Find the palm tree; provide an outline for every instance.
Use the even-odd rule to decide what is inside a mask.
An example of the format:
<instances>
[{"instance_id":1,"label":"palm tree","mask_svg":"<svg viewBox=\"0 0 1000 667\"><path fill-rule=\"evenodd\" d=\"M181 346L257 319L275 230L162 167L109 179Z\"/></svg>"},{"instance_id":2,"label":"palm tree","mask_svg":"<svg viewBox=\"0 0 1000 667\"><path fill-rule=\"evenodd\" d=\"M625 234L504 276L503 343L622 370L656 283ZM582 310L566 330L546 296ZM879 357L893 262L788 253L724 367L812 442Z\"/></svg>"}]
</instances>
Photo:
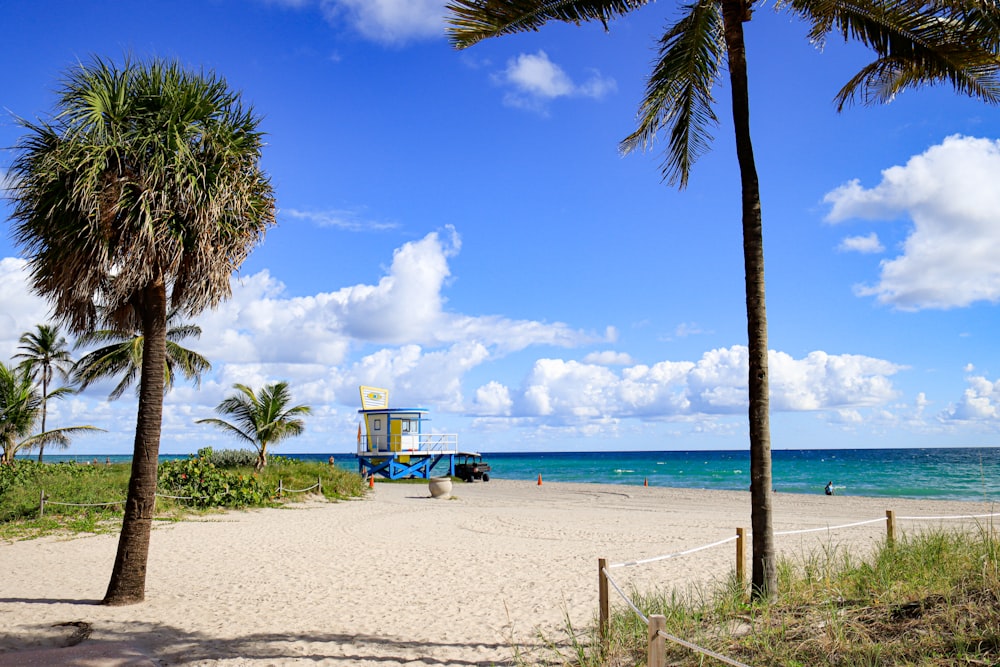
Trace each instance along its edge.
<instances>
[{"instance_id":1,"label":"palm tree","mask_svg":"<svg viewBox=\"0 0 1000 667\"><path fill-rule=\"evenodd\" d=\"M36 446L41 447L45 444L51 444L65 448L69 446L71 434L82 431L102 430L90 425L59 428L29 436L44 413L45 396L38 389L30 370L24 364L8 366L0 361L0 451L0 464L11 464L19 451L30 449Z\"/></svg>"},{"instance_id":2,"label":"palm tree","mask_svg":"<svg viewBox=\"0 0 1000 667\"><path fill-rule=\"evenodd\" d=\"M166 361L167 313L175 308L188 318L230 296L230 277L274 222L273 190L260 165L262 143L258 117L216 74L187 72L176 62L156 60L115 64L98 58L75 66L65 74L51 120L20 121L26 132L16 145L12 166L14 236L28 258L33 290L53 303L55 317L79 335L103 326L121 331L140 331L143 341L136 428L130 482L116 560L104 602L115 606L144 600L146 569L156 487Z\"/></svg>"},{"instance_id":3,"label":"palm tree","mask_svg":"<svg viewBox=\"0 0 1000 667\"><path fill-rule=\"evenodd\" d=\"M21 336L19 349L24 351L13 357L23 359L22 364L27 370L33 381L40 381L42 387L41 422L41 431L46 432L47 410L47 400L57 394L49 394L49 386L57 372L63 379L67 378L73 360L67 348L67 340L60 334L59 325L37 324L35 332L27 332ZM38 462L43 462L44 444L39 444ZM56 390L60 395L73 391L64 387Z\"/></svg>"},{"instance_id":4,"label":"palm tree","mask_svg":"<svg viewBox=\"0 0 1000 667\"><path fill-rule=\"evenodd\" d=\"M199 419L195 422L215 425L253 446L259 454L255 469L262 470L267 464L267 447L289 437L300 435L304 430L304 423L298 416L311 414L311 407L303 405L288 407L291 397L287 382L278 382L265 385L258 394L250 387L237 383L232 386L238 393L223 400L216 408L216 412L232 418L233 423L216 418Z\"/></svg>"},{"instance_id":5,"label":"palm tree","mask_svg":"<svg viewBox=\"0 0 1000 667\"><path fill-rule=\"evenodd\" d=\"M693 0L683 3L681 17L665 29L640 108L637 129L620 144L624 153L650 147L662 131L669 137L662 168L664 180L685 188L693 164L711 142L709 127L715 125L713 90L724 61L728 67L737 156L741 178L749 363L749 416L752 548L752 594L758 598L771 597L777 586L772 520L768 360L761 203L750 132L748 83L743 23L749 21L755 0ZM997 78L1000 11L996 3L977 0L929 0L789 0L783 4L811 24L811 38L820 39L833 32L857 40L874 51L876 59L850 80L838 94L840 108L861 93L864 102L885 101L906 88L927 82L949 81L957 90L995 103L1000 96ZM650 4L650 0L450 0L447 6L452 43L462 49L487 38L536 30L549 21L576 23L599 20L607 30L609 21Z\"/></svg>"},{"instance_id":6,"label":"palm tree","mask_svg":"<svg viewBox=\"0 0 1000 667\"><path fill-rule=\"evenodd\" d=\"M75 344L76 349L97 343L104 345L88 353L74 364L70 372L80 392L101 378L121 376L121 380L110 393L109 400L117 400L139 376L142 365L144 338L140 331L124 331L116 329L101 329L85 333L78 338ZM171 390L178 370L187 380L193 380L199 387L202 374L211 369L211 364L205 357L180 345L179 341L192 337L200 337L202 330L196 325L175 323L180 313L175 309L168 314L167 321L164 385L164 392Z\"/></svg>"}]
</instances>

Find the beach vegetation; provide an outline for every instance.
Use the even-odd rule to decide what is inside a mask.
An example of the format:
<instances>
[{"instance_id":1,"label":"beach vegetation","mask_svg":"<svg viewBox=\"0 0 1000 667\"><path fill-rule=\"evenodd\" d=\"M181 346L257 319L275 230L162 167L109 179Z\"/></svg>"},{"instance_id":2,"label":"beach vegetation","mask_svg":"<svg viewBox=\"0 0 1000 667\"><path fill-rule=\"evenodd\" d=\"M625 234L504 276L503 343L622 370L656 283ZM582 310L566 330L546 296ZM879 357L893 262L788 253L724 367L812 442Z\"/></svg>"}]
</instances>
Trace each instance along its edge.
<instances>
[{"instance_id":1,"label":"beach vegetation","mask_svg":"<svg viewBox=\"0 0 1000 667\"><path fill-rule=\"evenodd\" d=\"M38 324L34 331L25 332L19 339L18 353L14 355L14 359L21 359L21 365L25 367L32 380L41 385L41 416L40 432L46 432L48 400L73 392L68 387L50 388L57 375L66 381L73 363L65 337L61 334L59 326L51 324ZM38 462L43 461L45 443L41 441L38 445Z\"/></svg>"},{"instance_id":2,"label":"beach vegetation","mask_svg":"<svg viewBox=\"0 0 1000 667\"><path fill-rule=\"evenodd\" d=\"M159 467L160 481L157 491L155 521L177 521L208 511L236 508L277 507L303 500L320 498L335 501L365 496L367 489L361 476L356 472L322 462L273 457L269 466L259 474L254 470L255 456L248 465L223 469L215 468L210 459L195 455L179 460L165 462ZM14 540L54 533L105 532L120 530L130 477L130 463L45 463L19 458L13 464L0 466L0 539ZM43 492L46 499L44 513L40 514L40 497ZM278 496L279 482L286 492Z\"/></svg>"},{"instance_id":3,"label":"beach vegetation","mask_svg":"<svg viewBox=\"0 0 1000 667\"><path fill-rule=\"evenodd\" d=\"M167 461L160 466L159 475L159 487L161 493L173 495L188 501L192 507L230 507L237 508L260 505L270 496L256 474L244 474L236 470L219 468L208 457L192 456L186 459Z\"/></svg>"},{"instance_id":4,"label":"beach vegetation","mask_svg":"<svg viewBox=\"0 0 1000 667\"><path fill-rule=\"evenodd\" d=\"M75 342L76 349L98 344L97 348L87 353L73 364L71 371L73 382L81 392L99 379L121 377L109 395L109 400L116 400L121 397L128 387L134 385L140 374L142 366L144 338L140 329L130 331L112 328L106 328L86 332L80 335ZM164 378L164 392L168 392L173 386L178 372L186 379L200 386L201 375L211 369L211 364L205 357L181 345L180 341L190 337L199 338L202 332L200 326L178 322L180 315L179 310L175 308L168 313L165 349Z\"/></svg>"},{"instance_id":5,"label":"beach vegetation","mask_svg":"<svg viewBox=\"0 0 1000 667\"><path fill-rule=\"evenodd\" d=\"M666 633L748 665L1000 665L1000 538L991 524L972 531L930 530L876 545L866 554L845 546L830 545L795 560L782 559L778 565L779 592L770 603L749 598L745 586L734 577L714 587L639 593L631 590L630 599L647 617L655 613L666 616ZM615 667L645 664L648 638L647 624L626 605L612 605L606 652L601 652L596 630L583 638L567 627L567 640L547 639L556 664L570 664L582 667ZM666 663L675 666L719 664L679 644L666 641Z\"/></svg>"},{"instance_id":6,"label":"beach vegetation","mask_svg":"<svg viewBox=\"0 0 1000 667\"><path fill-rule=\"evenodd\" d=\"M13 204L13 236L27 258L31 290L52 302L54 317L77 336L100 328L142 333L143 344L135 438L128 495L116 559L103 603L114 605L137 603L144 599L150 532L154 514L164 390L168 313L175 310L190 318L231 296L231 277L275 220L273 188L260 166L263 142L258 114L243 106L240 95L213 73L186 71L178 62L156 59L141 63L128 58L120 65L98 57L68 69L59 87L55 111L48 120L18 120L25 132L14 147L9 196Z\"/></svg>"},{"instance_id":7,"label":"beach vegetation","mask_svg":"<svg viewBox=\"0 0 1000 667\"><path fill-rule=\"evenodd\" d=\"M722 70L727 69L742 202L741 211L748 334L748 401L752 543L752 589L755 595L766 599L778 585L772 522L768 352L761 197L751 135L747 53L743 24L751 20L755 0L689 0L679 4L680 17L666 25L638 112L638 127L619 144L623 154L652 148L662 134L668 138L661 169L664 180L683 189L687 185L694 163L707 151L718 120L713 108ZM836 95L838 110L857 99L867 104L887 102L900 92L927 83L950 83L957 91L994 103L1000 100L997 16L995 3L970 3L945 0L918 3L889 0L789 0L775 5L804 21L810 41L822 45L829 35L857 41L874 52L874 59L853 76ZM651 5L651 0L450 0L445 7L452 45L462 50L488 38L537 31L548 22L600 22L607 31L612 20Z\"/></svg>"},{"instance_id":8,"label":"beach vegetation","mask_svg":"<svg viewBox=\"0 0 1000 667\"><path fill-rule=\"evenodd\" d=\"M254 450L248 449L228 449L216 451L211 447L206 447L198 450L197 455L200 458L206 458L214 465L219 468L230 469L228 468L253 467L256 463L258 455Z\"/></svg>"},{"instance_id":9,"label":"beach vegetation","mask_svg":"<svg viewBox=\"0 0 1000 667\"><path fill-rule=\"evenodd\" d=\"M311 411L311 407L304 405L290 406L291 395L287 381L266 384L259 392L246 385L238 383L233 385L236 393L224 399L216 408L216 412L231 419L232 422L217 418L197 419L195 423L213 425L236 437L241 441L254 447L257 453L255 467L259 472L267 466L268 447L288 438L300 435L305 430L305 424L301 417L308 415Z\"/></svg>"},{"instance_id":10,"label":"beach vegetation","mask_svg":"<svg viewBox=\"0 0 1000 667\"><path fill-rule=\"evenodd\" d=\"M25 364L8 366L0 361L0 466L12 464L17 453L47 444L67 448L73 435L81 432L102 430L90 425L63 427L34 433L43 414L45 402L44 397L33 377L31 368ZM50 397L64 394L59 390L48 393Z\"/></svg>"}]
</instances>

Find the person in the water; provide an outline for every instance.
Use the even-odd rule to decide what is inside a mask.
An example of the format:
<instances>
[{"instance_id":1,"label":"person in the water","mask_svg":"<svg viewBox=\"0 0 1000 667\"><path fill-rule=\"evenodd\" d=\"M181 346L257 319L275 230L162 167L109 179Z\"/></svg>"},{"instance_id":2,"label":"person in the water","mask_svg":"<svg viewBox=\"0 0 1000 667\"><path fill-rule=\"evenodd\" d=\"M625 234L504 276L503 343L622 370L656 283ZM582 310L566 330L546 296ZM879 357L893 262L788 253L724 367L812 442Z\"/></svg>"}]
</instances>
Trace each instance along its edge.
<instances>
[{"instance_id":1,"label":"person in the water","mask_svg":"<svg viewBox=\"0 0 1000 667\"><path fill-rule=\"evenodd\" d=\"M829 481L825 488L825 494L828 495L833 495L834 493L834 489L832 481Z\"/></svg>"}]
</instances>

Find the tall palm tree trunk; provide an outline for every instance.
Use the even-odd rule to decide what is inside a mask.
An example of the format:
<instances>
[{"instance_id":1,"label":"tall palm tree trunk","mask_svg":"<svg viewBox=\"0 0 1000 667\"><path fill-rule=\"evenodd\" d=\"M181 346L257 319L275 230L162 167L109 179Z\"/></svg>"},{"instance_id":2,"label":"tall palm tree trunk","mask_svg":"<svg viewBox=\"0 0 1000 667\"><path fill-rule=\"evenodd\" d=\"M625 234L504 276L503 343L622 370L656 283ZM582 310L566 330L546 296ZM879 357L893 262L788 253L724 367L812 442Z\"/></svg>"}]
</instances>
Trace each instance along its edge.
<instances>
[{"instance_id":1,"label":"tall palm tree trunk","mask_svg":"<svg viewBox=\"0 0 1000 667\"><path fill-rule=\"evenodd\" d=\"M144 598L147 561L157 485L158 457L163 405L167 317L165 285L162 278L143 290L141 303L137 304L141 318L144 339L137 422L131 473L124 518L113 572L103 603L109 605L122 605L141 602Z\"/></svg>"},{"instance_id":2,"label":"tall palm tree trunk","mask_svg":"<svg viewBox=\"0 0 1000 667\"><path fill-rule=\"evenodd\" d=\"M41 432L46 433L47 400L48 396L49 371L43 368L42 373L42 395L41 418ZM38 463L43 463L44 443L39 443Z\"/></svg>"},{"instance_id":3,"label":"tall palm tree trunk","mask_svg":"<svg viewBox=\"0 0 1000 667\"><path fill-rule=\"evenodd\" d=\"M752 595L756 598L769 598L776 592L777 586L772 521L772 483L769 414L768 350L765 293L762 221L759 186L749 127L749 101L746 57L742 24L750 19L750 10L745 0L723 0L723 17L731 86L734 127L742 190L742 214L748 331L749 375L748 381L751 489L752 561Z\"/></svg>"}]
</instances>

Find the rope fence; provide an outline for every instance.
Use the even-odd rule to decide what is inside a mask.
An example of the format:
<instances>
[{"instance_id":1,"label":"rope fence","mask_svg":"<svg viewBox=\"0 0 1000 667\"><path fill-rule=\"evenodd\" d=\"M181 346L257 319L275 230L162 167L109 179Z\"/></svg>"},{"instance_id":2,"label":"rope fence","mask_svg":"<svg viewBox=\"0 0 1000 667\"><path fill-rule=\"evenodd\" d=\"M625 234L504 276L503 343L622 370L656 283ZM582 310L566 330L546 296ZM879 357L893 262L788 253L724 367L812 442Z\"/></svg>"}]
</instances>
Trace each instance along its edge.
<instances>
[{"instance_id":1,"label":"rope fence","mask_svg":"<svg viewBox=\"0 0 1000 667\"><path fill-rule=\"evenodd\" d=\"M70 503L50 500L42 488L39 499L39 518L43 518L46 505L74 507L106 507L123 505L128 501L122 500L98 503ZM322 479L318 476L316 484L302 489L290 489L284 488L282 478L278 480L277 496L280 498L289 493L301 493L315 490L322 495ZM181 496L157 493L153 497L180 500L206 500L210 496Z\"/></svg>"},{"instance_id":2,"label":"rope fence","mask_svg":"<svg viewBox=\"0 0 1000 667\"><path fill-rule=\"evenodd\" d=\"M614 589L631 610L646 624L648 629L647 667L666 667L665 641L670 641L696 652L735 667L746 667L750 666L683 639L668 634L665 629L666 618L662 615L645 615L612 577L610 569L634 567L688 555L736 541L736 576L738 581L746 582L746 538L753 533L741 527L736 529L736 535L712 543L665 555L610 564L603 558L598 559L599 583L599 612L598 633L601 653L606 653L609 647L610 625L610 589ZM998 517L1000 513L946 516L910 516L896 517L894 510L887 510L885 517L832 526L775 532L774 537L833 531L885 522L887 543L893 544L896 537L897 520L916 521L974 520Z\"/></svg>"}]
</instances>

